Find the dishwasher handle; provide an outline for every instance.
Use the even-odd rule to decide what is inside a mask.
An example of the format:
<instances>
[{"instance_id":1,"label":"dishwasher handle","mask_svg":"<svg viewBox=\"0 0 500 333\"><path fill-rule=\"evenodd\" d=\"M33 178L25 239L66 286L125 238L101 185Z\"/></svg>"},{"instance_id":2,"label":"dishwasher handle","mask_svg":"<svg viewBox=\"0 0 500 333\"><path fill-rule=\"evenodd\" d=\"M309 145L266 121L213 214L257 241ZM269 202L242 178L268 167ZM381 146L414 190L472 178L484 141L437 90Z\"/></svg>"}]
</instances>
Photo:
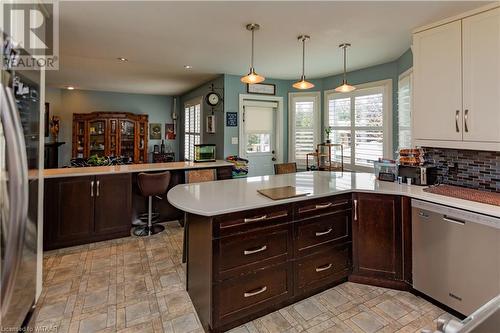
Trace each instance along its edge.
<instances>
[{"instance_id":1,"label":"dishwasher handle","mask_svg":"<svg viewBox=\"0 0 500 333\"><path fill-rule=\"evenodd\" d=\"M461 225L465 225L466 222L463 220L458 219L451 217L447 215L443 215L443 220L447 222L456 224Z\"/></svg>"}]
</instances>

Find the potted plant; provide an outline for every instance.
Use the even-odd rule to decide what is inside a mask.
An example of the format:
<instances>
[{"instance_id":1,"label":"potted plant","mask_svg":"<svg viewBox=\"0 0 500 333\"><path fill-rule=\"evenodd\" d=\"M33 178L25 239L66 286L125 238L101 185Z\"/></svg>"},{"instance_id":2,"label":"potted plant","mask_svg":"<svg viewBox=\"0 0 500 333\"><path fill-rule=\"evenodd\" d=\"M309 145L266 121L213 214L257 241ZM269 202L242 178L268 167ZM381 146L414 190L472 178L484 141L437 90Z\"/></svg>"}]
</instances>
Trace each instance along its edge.
<instances>
[{"instance_id":1,"label":"potted plant","mask_svg":"<svg viewBox=\"0 0 500 333\"><path fill-rule=\"evenodd\" d=\"M330 132L331 134L332 129L331 127L327 127L324 129L326 136L326 143L331 143L330 136Z\"/></svg>"}]
</instances>

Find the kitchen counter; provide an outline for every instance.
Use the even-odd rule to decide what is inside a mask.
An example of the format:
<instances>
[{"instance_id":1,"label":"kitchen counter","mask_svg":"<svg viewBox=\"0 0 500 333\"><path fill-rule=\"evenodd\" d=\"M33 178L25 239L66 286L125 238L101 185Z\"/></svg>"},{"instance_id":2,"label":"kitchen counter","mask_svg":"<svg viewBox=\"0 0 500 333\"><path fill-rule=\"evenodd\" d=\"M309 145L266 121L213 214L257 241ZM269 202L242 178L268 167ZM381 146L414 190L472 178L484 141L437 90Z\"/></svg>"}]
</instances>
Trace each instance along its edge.
<instances>
[{"instance_id":1,"label":"kitchen counter","mask_svg":"<svg viewBox=\"0 0 500 333\"><path fill-rule=\"evenodd\" d=\"M83 176L101 175L125 173L132 173L158 171L186 170L193 169L198 169L215 168L232 166L233 164L222 160L218 160L214 162L202 162L198 163L190 162L178 162L156 163L135 164L111 166L87 167L68 168L50 169L44 170L44 178L57 178Z\"/></svg>"},{"instance_id":2,"label":"kitchen counter","mask_svg":"<svg viewBox=\"0 0 500 333\"><path fill-rule=\"evenodd\" d=\"M174 207L189 213L205 216L213 216L252 209L272 206L281 204L351 192L361 192L400 195L479 213L495 217L500 217L500 207L491 205L424 192L424 186L410 185L379 181L370 173L331 172L317 171L310 171L280 175L273 175L195 184L185 184L177 185L168 192L168 200ZM295 186L297 190L309 193L306 197L299 197L274 201L258 193L258 189L286 186Z\"/></svg>"}]
</instances>

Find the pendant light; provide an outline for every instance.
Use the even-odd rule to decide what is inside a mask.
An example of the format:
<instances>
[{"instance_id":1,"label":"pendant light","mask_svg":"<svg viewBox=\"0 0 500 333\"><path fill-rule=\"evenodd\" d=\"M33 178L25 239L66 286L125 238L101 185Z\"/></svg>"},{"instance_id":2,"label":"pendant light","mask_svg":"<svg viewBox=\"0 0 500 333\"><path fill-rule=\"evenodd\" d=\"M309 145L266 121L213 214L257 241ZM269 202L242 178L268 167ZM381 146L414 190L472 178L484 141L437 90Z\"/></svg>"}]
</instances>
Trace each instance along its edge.
<instances>
[{"instance_id":1,"label":"pendant light","mask_svg":"<svg viewBox=\"0 0 500 333\"><path fill-rule=\"evenodd\" d=\"M348 84L347 82L346 75L346 49L352 45L348 43L344 43L339 45L340 46L338 47L343 49L343 66L344 64L343 78L342 85L334 89L337 92L345 93L354 91L357 87Z\"/></svg>"},{"instance_id":2,"label":"pendant light","mask_svg":"<svg viewBox=\"0 0 500 333\"><path fill-rule=\"evenodd\" d=\"M301 79L293 84L293 87L297 89L302 89L302 90L314 88L314 84L310 82L306 81L305 74L305 44L306 40L310 39L310 36L306 35L302 35L298 37L298 41L302 41L302 74Z\"/></svg>"},{"instance_id":3,"label":"pendant light","mask_svg":"<svg viewBox=\"0 0 500 333\"><path fill-rule=\"evenodd\" d=\"M260 29L260 28L259 24L253 23L246 25L247 30L251 31L252 35L251 56L251 65L249 73L245 76L241 77L241 82L249 84L253 84L263 82L266 78L256 73L254 67L254 33L255 31Z\"/></svg>"}]
</instances>

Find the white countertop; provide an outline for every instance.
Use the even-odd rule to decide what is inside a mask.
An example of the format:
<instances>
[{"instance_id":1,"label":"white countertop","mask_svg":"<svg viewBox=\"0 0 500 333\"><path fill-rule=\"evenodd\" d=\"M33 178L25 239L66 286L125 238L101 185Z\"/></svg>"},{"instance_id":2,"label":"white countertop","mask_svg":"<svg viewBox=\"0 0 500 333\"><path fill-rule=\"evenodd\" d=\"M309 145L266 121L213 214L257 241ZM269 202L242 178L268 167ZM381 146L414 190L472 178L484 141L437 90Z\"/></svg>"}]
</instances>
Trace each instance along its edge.
<instances>
[{"instance_id":1,"label":"white countertop","mask_svg":"<svg viewBox=\"0 0 500 333\"><path fill-rule=\"evenodd\" d=\"M218 160L214 162L201 162L197 163L191 162L185 162L150 163L136 164L110 166L88 167L67 168L51 169L44 170L44 178L60 178L65 177L86 176L99 175L123 173L131 173L155 171L163 171L184 170L206 168L214 168L227 166L231 166L234 164L222 160Z\"/></svg>"},{"instance_id":2,"label":"white countertop","mask_svg":"<svg viewBox=\"0 0 500 333\"><path fill-rule=\"evenodd\" d=\"M177 208L190 213L206 216L212 216L251 209L264 207L339 194L353 192L362 192L401 195L488 215L500 218L500 207L486 204L424 192L424 186L409 185L378 181L372 173L329 172L321 171L311 171L288 174L254 177L193 184L180 184L171 189L167 196L170 203ZM272 200L258 193L257 189L288 186L295 186L298 190L309 193L308 196L281 200Z\"/></svg>"}]
</instances>

